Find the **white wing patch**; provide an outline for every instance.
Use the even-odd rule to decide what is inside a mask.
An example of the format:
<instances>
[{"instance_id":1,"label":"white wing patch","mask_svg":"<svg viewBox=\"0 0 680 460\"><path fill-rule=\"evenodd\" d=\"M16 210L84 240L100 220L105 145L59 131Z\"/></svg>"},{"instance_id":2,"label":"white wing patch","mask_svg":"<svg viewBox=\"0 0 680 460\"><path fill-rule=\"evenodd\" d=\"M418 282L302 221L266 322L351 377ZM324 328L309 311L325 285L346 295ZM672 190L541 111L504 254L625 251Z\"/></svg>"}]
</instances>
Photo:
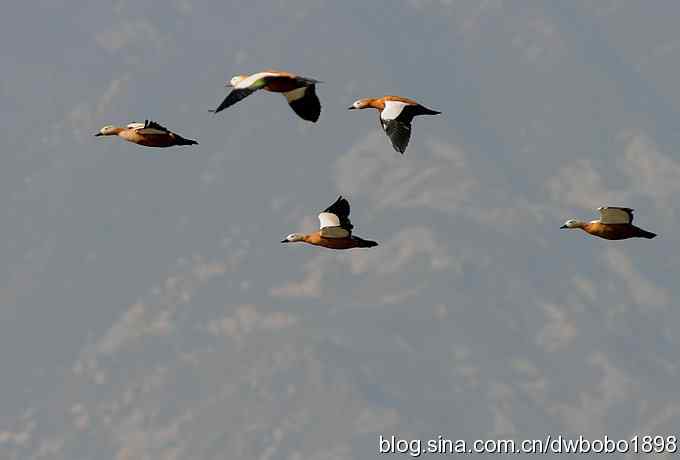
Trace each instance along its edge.
<instances>
[{"instance_id":1,"label":"white wing patch","mask_svg":"<svg viewBox=\"0 0 680 460\"><path fill-rule=\"evenodd\" d=\"M600 213L601 217L599 222L605 224L630 224L632 221L632 214L622 209L603 207L597 209Z\"/></svg>"},{"instance_id":2,"label":"white wing patch","mask_svg":"<svg viewBox=\"0 0 680 460\"><path fill-rule=\"evenodd\" d=\"M249 76L245 78L235 85L234 89L246 89L262 78L272 76L276 76L276 73L268 72L260 72Z\"/></svg>"},{"instance_id":3,"label":"white wing patch","mask_svg":"<svg viewBox=\"0 0 680 460\"><path fill-rule=\"evenodd\" d=\"M340 221L337 215L327 212L323 212L318 215L321 230L326 227L340 227Z\"/></svg>"},{"instance_id":4,"label":"white wing patch","mask_svg":"<svg viewBox=\"0 0 680 460\"><path fill-rule=\"evenodd\" d=\"M138 130L139 129L144 128L145 124L146 123L134 122L127 125L127 128L130 129Z\"/></svg>"},{"instance_id":5,"label":"white wing patch","mask_svg":"<svg viewBox=\"0 0 680 460\"><path fill-rule=\"evenodd\" d=\"M398 101L385 101L385 108L381 111L380 116L382 120L388 120L386 121L392 120L398 117L401 113L404 107L411 104Z\"/></svg>"},{"instance_id":6,"label":"white wing patch","mask_svg":"<svg viewBox=\"0 0 680 460\"><path fill-rule=\"evenodd\" d=\"M303 98L305 96L305 92L307 88L308 87L303 87L287 92L285 92L284 95L289 103Z\"/></svg>"},{"instance_id":7,"label":"white wing patch","mask_svg":"<svg viewBox=\"0 0 680 460\"><path fill-rule=\"evenodd\" d=\"M344 238L349 236L350 232L340 226L340 221L337 215L331 213L325 212L321 212L318 216L320 224L320 232L321 236L328 238Z\"/></svg>"}]
</instances>

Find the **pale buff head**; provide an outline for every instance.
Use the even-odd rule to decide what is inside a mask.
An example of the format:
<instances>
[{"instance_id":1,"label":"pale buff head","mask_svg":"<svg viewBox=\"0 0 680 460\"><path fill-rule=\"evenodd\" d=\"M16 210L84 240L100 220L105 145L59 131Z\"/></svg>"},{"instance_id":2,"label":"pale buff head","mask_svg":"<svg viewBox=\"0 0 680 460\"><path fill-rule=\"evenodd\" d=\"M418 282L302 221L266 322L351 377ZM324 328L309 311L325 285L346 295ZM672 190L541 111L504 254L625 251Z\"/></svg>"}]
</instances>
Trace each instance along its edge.
<instances>
[{"instance_id":1,"label":"pale buff head","mask_svg":"<svg viewBox=\"0 0 680 460\"><path fill-rule=\"evenodd\" d=\"M104 136L117 135L121 130L121 128L111 125L107 125L100 129L99 132L95 133L94 136Z\"/></svg>"},{"instance_id":2,"label":"pale buff head","mask_svg":"<svg viewBox=\"0 0 680 460\"><path fill-rule=\"evenodd\" d=\"M371 103L372 99L370 98L364 98L357 100L348 108L349 110L358 109L362 109L371 107Z\"/></svg>"},{"instance_id":3,"label":"pale buff head","mask_svg":"<svg viewBox=\"0 0 680 460\"><path fill-rule=\"evenodd\" d=\"M304 241L305 237L305 235L303 234L297 233L293 233L288 235L285 239L280 242L282 243L297 242Z\"/></svg>"},{"instance_id":4,"label":"pale buff head","mask_svg":"<svg viewBox=\"0 0 680 460\"><path fill-rule=\"evenodd\" d=\"M563 229L568 229L581 228L583 224L583 222L574 219L570 219L565 222L560 228Z\"/></svg>"},{"instance_id":5,"label":"pale buff head","mask_svg":"<svg viewBox=\"0 0 680 460\"><path fill-rule=\"evenodd\" d=\"M248 77L244 75L236 75L231 78L228 84L228 86L235 87L242 81L246 78Z\"/></svg>"}]
</instances>

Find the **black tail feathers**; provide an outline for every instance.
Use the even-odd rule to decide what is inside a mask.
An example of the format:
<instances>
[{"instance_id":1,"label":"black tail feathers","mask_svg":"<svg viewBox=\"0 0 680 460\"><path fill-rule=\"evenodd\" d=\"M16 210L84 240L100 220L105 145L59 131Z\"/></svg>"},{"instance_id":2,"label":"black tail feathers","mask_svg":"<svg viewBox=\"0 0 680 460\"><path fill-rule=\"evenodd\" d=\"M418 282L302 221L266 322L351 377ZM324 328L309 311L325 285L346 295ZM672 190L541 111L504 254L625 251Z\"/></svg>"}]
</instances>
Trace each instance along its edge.
<instances>
[{"instance_id":1,"label":"black tail feathers","mask_svg":"<svg viewBox=\"0 0 680 460\"><path fill-rule=\"evenodd\" d=\"M657 234L650 232L642 230L641 231L639 236L643 238L651 239L657 236Z\"/></svg>"},{"instance_id":2,"label":"black tail feathers","mask_svg":"<svg viewBox=\"0 0 680 460\"><path fill-rule=\"evenodd\" d=\"M433 110L428 108L421 105L418 105L418 111L417 115L437 115L442 113L443 112Z\"/></svg>"},{"instance_id":3,"label":"black tail feathers","mask_svg":"<svg viewBox=\"0 0 680 460\"><path fill-rule=\"evenodd\" d=\"M357 239L357 243L358 243L357 247L368 248L378 246L378 243L374 241L366 240L358 238Z\"/></svg>"},{"instance_id":4,"label":"black tail feathers","mask_svg":"<svg viewBox=\"0 0 680 460\"><path fill-rule=\"evenodd\" d=\"M177 145L198 145L198 142L194 140L187 139L179 136L178 135L176 141Z\"/></svg>"}]
</instances>

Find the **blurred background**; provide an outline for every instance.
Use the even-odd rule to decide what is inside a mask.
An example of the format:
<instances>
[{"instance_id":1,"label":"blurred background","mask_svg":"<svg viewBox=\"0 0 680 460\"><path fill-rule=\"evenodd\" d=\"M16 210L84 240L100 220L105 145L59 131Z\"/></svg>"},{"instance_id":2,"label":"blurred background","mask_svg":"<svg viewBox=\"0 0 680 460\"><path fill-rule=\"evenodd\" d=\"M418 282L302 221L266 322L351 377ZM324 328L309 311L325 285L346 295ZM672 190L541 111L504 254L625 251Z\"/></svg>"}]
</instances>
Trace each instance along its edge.
<instances>
[{"instance_id":1,"label":"blurred background","mask_svg":"<svg viewBox=\"0 0 680 460\"><path fill-rule=\"evenodd\" d=\"M504 2L499 0L317 1L116 0L111 2L37 0L7 4L0 19L2 167L0 171L0 457L4 459L178 459L345 460L377 457L379 434L415 438L529 438L551 433L587 438L676 433L680 424L679 349L680 133L677 127L680 104L680 3L669 1L643 3L630 0ZM299 120L280 96L262 92L215 116L209 113L227 93L224 84L233 74L254 72L274 67L325 81L317 88L324 109L317 125ZM381 242L377 249L340 252L278 242L290 232L316 230L316 215L341 194L350 199L356 235ZM353 100L386 94L409 96L444 115L415 119L412 141L404 157L393 151L373 111L347 112ZM653 240L606 241L558 228L567 218L595 219L602 204L636 208L636 224L661 236ZM113 138L91 137L102 126L150 118L201 144L194 148L148 149Z\"/></svg>"}]
</instances>

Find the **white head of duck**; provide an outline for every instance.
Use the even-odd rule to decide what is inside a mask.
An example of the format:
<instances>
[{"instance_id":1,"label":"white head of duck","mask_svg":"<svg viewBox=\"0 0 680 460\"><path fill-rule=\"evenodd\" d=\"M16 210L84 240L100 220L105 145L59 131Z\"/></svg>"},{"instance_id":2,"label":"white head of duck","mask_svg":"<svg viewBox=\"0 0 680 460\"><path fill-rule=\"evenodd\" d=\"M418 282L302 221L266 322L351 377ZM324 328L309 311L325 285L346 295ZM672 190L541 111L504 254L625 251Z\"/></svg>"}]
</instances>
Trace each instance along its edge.
<instances>
[{"instance_id":1,"label":"white head of duck","mask_svg":"<svg viewBox=\"0 0 680 460\"><path fill-rule=\"evenodd\" d=\"M583 224L584 223L575 219L570 219L565 222L560 228L563 229L567 229L567 228L571 229L576 228L581 228Z\"/></svg>"},{"instance_id":2,"label":"white head of duck","mask_svg":"<svg viewBox=\"0 0 680 460\"><path fill-rule=\"evenodd\" d=\"M304 241L305 237L305 235L300 233L293 233L288 235L285 239L280 242L282 243L297 242Z\"/></svg>"},{"instance_id":3,"label":"white head of duck","mask_svg":"<svg viewBox=\"0 0 680 460\"><path fill-rule=\"evenodd\" d=\"M247 76L245 75L234 75L230 80L226 86L236 87L240 82L247 78Z\"/></svg>"},{"instance_id":4,"label":"white head of duck","mask_svg":"<svg viewBox=\"0 0 680 460\"><path fill-rule=\"evenodd\" d=\"M350 110L357 109L362 109L372 107L373 99L369 98L363 98L355 101L349 108Z\"/></svg>"},{"instance_id":5,"label":"white head of duck","mask_svg":"<svg viewBox=\"0 0 680 460\"><path fill-rule=\"evenodd\" d=\"M95 133L94 136L105 136L116 135L120 132L122 128L111 125L106 125L99 130L99 132Z\"/></svg>"}]
</instances>

